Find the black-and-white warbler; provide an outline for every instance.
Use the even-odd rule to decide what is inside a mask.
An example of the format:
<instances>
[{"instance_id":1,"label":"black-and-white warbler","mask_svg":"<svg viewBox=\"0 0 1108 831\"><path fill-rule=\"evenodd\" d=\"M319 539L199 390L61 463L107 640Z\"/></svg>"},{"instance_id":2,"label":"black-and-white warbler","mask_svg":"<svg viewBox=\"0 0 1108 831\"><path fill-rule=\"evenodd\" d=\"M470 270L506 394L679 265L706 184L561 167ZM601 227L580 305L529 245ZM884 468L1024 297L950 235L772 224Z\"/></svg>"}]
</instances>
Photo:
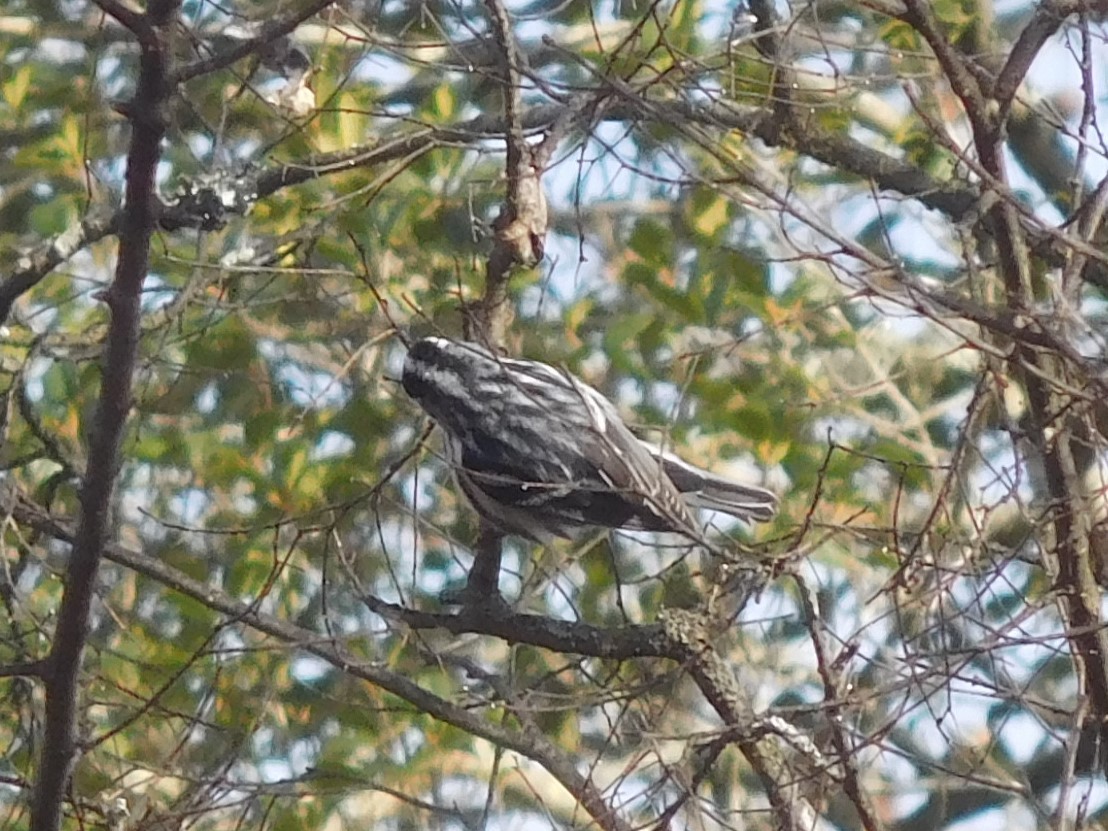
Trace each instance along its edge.
<instances>
[{"instance_id":1,"label":"black-and-white warbler","mask_svg":"<svg viewBox=\"0 0 1108 831\"><path fill-rule=\"evenodd\" d=\"M501 530L539 542L570 535L577 529L588 526L681 532L697 538L700 532L689 507L711 508L751 522L771 519L778 501L772 492L714 475L636 437L624 423L611 401L571 374L541 362L498 357L476 344L430 336L411 345L402 375L402 386L443 429L447 456L461 488L477 511Z\"/></svg>"}]
</instances>

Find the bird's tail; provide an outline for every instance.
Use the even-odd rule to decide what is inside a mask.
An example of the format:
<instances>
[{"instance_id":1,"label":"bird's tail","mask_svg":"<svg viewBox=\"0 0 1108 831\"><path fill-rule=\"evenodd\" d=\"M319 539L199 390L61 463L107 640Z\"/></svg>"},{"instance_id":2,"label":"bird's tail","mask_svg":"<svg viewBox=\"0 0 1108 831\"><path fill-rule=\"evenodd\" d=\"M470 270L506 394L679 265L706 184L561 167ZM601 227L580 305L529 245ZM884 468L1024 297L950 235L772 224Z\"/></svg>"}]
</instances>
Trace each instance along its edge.
<instances>
[{"instance_id":1,"label":"bird's tail","mask_svg":"<svg viewBox=\"0 0 1108 831\"><path fill-rule=\"evenodd\" d=\"M777 495L760 487L742 484L694 466L673 454L644 442L661 464L664 472L677 488L690 506L720 511L746 521L768 521L776 514L778 503Z\"/></svg>"}]
</instances>

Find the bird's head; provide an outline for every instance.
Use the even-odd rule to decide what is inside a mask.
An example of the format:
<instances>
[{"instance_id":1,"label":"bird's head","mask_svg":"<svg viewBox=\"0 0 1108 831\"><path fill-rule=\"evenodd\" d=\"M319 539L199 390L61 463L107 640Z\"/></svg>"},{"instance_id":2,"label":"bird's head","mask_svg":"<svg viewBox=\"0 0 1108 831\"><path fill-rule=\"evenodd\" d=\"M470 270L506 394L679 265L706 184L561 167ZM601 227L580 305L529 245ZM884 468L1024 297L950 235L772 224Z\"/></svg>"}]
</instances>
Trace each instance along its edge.
<instances>
[{"instance_id":1,"label":"bird's head","mask_svg":"<svg viewBox=\"0 0 1108 831\"><path fill-rule=\"evenodd\" d=\"M501 369L495 358L484 349L474 344L437 337L427 337L413 344L406 357L401 382L407 394L419 403L437 421L450 423L462 413L471 410L480 391L485 386L484 381L501 376Z\"/></svg>"}]
</instances>

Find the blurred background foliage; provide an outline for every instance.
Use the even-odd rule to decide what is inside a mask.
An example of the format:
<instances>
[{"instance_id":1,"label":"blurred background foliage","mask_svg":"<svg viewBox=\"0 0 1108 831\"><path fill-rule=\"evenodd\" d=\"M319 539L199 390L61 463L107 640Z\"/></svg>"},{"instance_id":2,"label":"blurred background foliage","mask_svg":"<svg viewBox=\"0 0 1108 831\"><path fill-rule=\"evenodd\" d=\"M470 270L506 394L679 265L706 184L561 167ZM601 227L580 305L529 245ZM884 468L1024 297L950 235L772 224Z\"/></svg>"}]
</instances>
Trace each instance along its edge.
<instances>
[{"instance_id":1,"label":"blurred background foliage","mask_svg":"<svg viewBox=\"0 0 1108 831\"><path fill-rule=\"evenodd\" d=\"M798 569L817 590L821 631L843 686L827 691L793 583L774 581L717 644L756 706L790 718L830 755L828 723L842 724L879 820L892 829L1036 827L1077 812L1099 816L1107 793L1076 759L1081 689L1052 587L1045 492L1021 385L994 333L894 282L897 267L913 273L917 289L1004 304L993 252L972 216L936 207L927 188L896 190L863 173L842 146L813 149L826 130L973 201L983 191L960 107L917 29L867 3L781 4L776 56L760 46L749 7L725 2L530 3L509 3L527 66L522 97L529 114L594 95L593 119L562 142L543 180L552 210L545 262L512 278L511 352L568 367L616 401L629 422L655 429L694 463L764 484L783 496L779 518L752 530L711 518L713 528ZM405 350L398 332L462 334L463 304L481 295L489 226L504 196L502 98L487 13L482 3L351 0L309 19L288 43L311 66L307 77L253 55L177 86L159 179L167 203L214 181L230 189L284 170L308 173L223 216L221 228L162 230L153 241L135 399L123 449L115 531L119 544L342 648L351 663L384 667L497 725L527 722L589 778L632 827L651 827L680 799L679 828L772 827L762 784L735 748L724 749L693 787L699 749L721 725L679 666L659 660L603 661L480 636L409 630L374 612L369 597L435 610L440 592L465 577L477 528L416 408L396 384ZM109 561L102 570L87 663L68 827L108 827L111 800L126 798L133 828L563 828L589 825L588 814L538 763L421 711L420 707L152 577ZM119 106L132 93L139 53L130 35L90 3L12 0L0 14L0 274L10 309L0 337L0 487L63 520L75 518L109 312L97 296L110 282L117 242L108 218L120 205L129 128ZM1044 47L1019 99L1021 125L1008 136L1013 186L1027 222L1066 235L1068 214L1105 172L1102 77L1103 22L1075 16ZM594 535L547 551L509 540L501 589L518 611L609 626L654 621L662 605L702 596L713 565L672 538ZM0 664L14 666L46 655L68 545L10 516L2 532ZM0 828L23 828L43 708L32 679L0 680ZM945 1L929 4L955 50L1001 66L1035 4ZM175 36L178 67L233 46L240 31L290 11L286 2L188 3ZM1034 259L1043 314L1069 315L1063 332L1085 357L1102 350L1104 293L1088 284L1057 306L1058 262ZM1089 515L1098 517L1103 438L1075 398ZM831 772L812 796L829 828L860 824ZM428 135L377 164L357 154ZM779 143L738 127L780 119ZM790 77L791 127L781 112L781 67ZM1062 167L1036 166L1045 146Z\"/></svg>"}]
</instances>

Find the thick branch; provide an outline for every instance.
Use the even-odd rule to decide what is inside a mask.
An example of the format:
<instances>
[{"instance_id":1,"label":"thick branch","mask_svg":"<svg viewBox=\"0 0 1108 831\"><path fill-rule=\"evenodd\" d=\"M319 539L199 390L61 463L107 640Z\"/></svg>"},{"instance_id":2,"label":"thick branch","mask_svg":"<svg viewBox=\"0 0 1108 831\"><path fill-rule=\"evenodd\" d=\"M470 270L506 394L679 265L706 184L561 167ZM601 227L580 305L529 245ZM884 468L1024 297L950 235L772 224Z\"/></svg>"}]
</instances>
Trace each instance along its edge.
<instances>
[{"instance_id":1,"label":"thick branch","mask_svg":"<svg viewBox=\"0 0 1108 831\"><path fill-rule=\"evenodd\" d=\"M661 626L656 624L633 625L618 627L601 627L579 622L563 621L536 615L515 613L503 606L467 606L458 612L450 614L419 611L367 597L366 602L375 612L388 619L402 623L413 630L440 629L456 634L479 634L499 638L510 644L526 644L566 654L574 654L611 660L621 660L643 657L661 657L680 661L684 656L665 636Z\"/></svg>"},{"instance_id":2,"label":"thick branch","mask_svg":"<svg viewBox=\"0 0 1108 831\"><path fill-rule=\"evenodd\" d=\"M792 123L783 128L763 108L743 108L723 103L705 104L675 101L640 103L625 100L606 103L597 116L607 121L649 121L657 123L694 123L723 130L736 130L758 137L771 146L784 146L848 173L873 181L878 188L910 197L958 222L965 220L979 204L979 193L961 183L936 180L917 167L840 133L823 130L811 122ZM283 189L325 176L417 156L438 147L474 143L507 131L504 117L481 116L462 123L442 127L407 130L368 147L360 147L312 157L301 162L279 164L240 174L222 173L189 185L188 190L162 209L158 226L169 232L185 228L208 229L222 227L230 217L244 214L253 204ZM122 213L89 217L78 228L38 247L16 263L16 270L0 283L0 323L4 322L15 300L80 250L117 230ZM1036 255L1053 267L1065 266L1069 251L1078 250L1090 259L1083 277L1108 292L1108 266L1103 252L1078 240L1039 228L1026 219L1023 226ZM527 109L521 117L525 135L545 129L561 134L569 112L578 117L609 94L598 92L591 101L569 105L545 105ZM985 228L995 234L989 217Z\"/></svg>"},{"instance_id":3,"label":"thick branch","mask_svg":"<svg viewBox=\"0 0 1108 831\"><path fill-rule=\"evenodd\" d=\"M157 37L149 20L145 15L124 5L116 0L94 0L95 4L104 12L112 17L128 30L144 47L155 46Z\"/></svg>"},{"instance_id":4,"label":"thick branch","mask_svg":"<svg viewBox=\"0 0 1108 831\"><path fill-rule=\"evenodd\" d=\"M957 51L935 17L930 3L919 0L905 0L906 9L901 18L916 30L930 46L942 69L944 76L962 103L970 120L977 127L986 121L985 98L966 58Z\"/></svg>"},{"instance_id":5,"label":"thick branch","mask_svg":"<svg viewBox=\"0 0 1108 831\"><path fill-rule=\"evenodd\" d=\"M76 752L76 714L82 656L87 635L94 586L103 549L109 535L111 499L119 466L121 441L130 406L140 330L140 296L148 268L150 240L155 227L155 177L165 125L160 115L167 93L167 53L165 31L177 9L173 0L152 3L141 28L150 26L149 38L143 39L139 78L132 109L132 135L127 164L126 201L120 226L120 241L115 278L103 296L112 316L103 360L101 393L80 494L81 513L70 556L46 677L45 724L37 779L32 806L31 831L55 831L60 825L62 802Z\"/></svg>"},{"instance_id":6,"label":"thick branch","mask_svg":"<svg viewBox=\"0 0 1108 831\"><path fill-rule=\"evenodd\" d=\"M915 166L884 153L843 134L822 130L810 123L789 125L784 131L763 109L676 101L645 104L623 101L605 104L600 116L606 121L649 120L660 122L686 122L749 133L774 146L785 146L847 172L873 181L879 188L913 198L957 221L963 221L980 202L976 191L961 184L934 179ZM219 228L231 216L243 214L252 204L282 189L325 176L415 156L441 146L475 142L506 132L507 122L501 117L482 116L455 125L406 131L373 145L319 155L301 162L276 165L237 175L225 173L191 185L188 191L163 209L158 223L164 230ZM120 215L91 217L81 225L79 234L66 233L18 261L17 270L0 284L0 324L4 320L16 298L37 284L48 272L80 250L116 230ZM574 105L547 105L528 109L521 118L525 134L548 128L556 131ZM1025 227L1037 255L1056 268L1067 260L1057 235L1029 226ZM1085 270L1085 278L1108 292L1108 274L1103 253L1087 245L1090 266ZM579 113L589 111L588 102L575 105Z\"/></svg>"}]
</instances>

